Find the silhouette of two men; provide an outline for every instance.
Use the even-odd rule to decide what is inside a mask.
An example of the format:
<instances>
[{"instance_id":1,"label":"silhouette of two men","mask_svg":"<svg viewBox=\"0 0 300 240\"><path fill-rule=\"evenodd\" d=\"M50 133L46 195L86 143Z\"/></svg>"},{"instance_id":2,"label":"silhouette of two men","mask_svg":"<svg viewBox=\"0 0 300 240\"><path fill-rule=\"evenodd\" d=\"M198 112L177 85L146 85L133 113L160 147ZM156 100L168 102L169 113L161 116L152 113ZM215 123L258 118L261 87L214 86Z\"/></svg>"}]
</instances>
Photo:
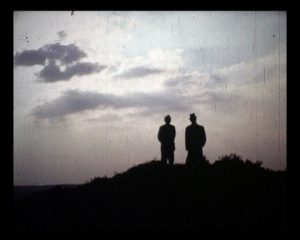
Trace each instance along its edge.
<instances>
[{"instance_id":1,"label":"silhouette of two men","mask_svg":"<svg viewBox=\"0 0 300 240\"><path fill-rule=\"evenodd\" d=\"M196 121L197 119L196 115L193 112L190 116L191 125L187 126L185 132L185 143L186 149L188 153L186 160L186 165L191 165L199 163L204 160L203 156L203 152L202 148L203 148L206 142L206 135L204 127L200 125L198 125ZM161 160L163 164L169 163L169 165L173 165L174 161L175 141L176 131L174 126L170 124L171 120L171 116L167 115L164 120L165 120L165 124L159 127L158 138L161 144Z\"/></svg>"}]
</instances>

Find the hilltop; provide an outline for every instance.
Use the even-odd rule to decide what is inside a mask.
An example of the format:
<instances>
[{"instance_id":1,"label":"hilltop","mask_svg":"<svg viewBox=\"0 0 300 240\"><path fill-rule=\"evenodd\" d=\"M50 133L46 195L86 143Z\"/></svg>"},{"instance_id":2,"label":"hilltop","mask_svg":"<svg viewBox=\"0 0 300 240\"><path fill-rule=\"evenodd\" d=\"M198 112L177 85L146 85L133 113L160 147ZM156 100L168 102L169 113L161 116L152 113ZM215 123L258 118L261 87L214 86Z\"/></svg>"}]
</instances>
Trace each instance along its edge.
<instances>
[{"instance_id":1,"label":"hilltop","mask_svg":"<svg viewBox=\"0 0 300 240\"><path fill-rule=\"evenodd\" d=\"M251 230L286 229L286 171L275 171L261 167L261 162L246 161L235 155L223 157L211 164L207 161L194 167L178 164L171 167L162 165L157 161L152 161L130 168L126 172L117 174L111 178L102 177L96 178L87 183L71 188L60 186L34 193L24 199L15 202L15 230L96 230L119 229L217 229L247 229Z\"/></svg>"}]
</instances>

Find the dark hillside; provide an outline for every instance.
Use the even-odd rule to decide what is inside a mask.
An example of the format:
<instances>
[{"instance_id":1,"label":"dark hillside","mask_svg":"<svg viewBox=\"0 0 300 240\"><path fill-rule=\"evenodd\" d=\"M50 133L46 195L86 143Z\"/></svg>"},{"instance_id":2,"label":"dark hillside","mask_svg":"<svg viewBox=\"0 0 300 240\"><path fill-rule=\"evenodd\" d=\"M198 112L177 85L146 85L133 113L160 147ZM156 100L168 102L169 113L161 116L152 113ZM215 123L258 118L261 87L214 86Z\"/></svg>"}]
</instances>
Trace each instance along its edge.
<instances>
[{"instance_id":1,"label":"dark hillside","mask_svg":"<svg viewBox=\"0 0 300 240\"><path fill-rule=\"evenodd\" d=\"M260 163L253 163L249 161L244 161L235 155L226 156L212 164L206 163L192 167L176 164L171 167L162 165L156 161L149 162L132 168L123 173L116 175L112 178L97 178L88 183L73 188L55 187L49 190L35 193L15 204L15 229L46 230L88 230L121 229L235 229L263 230L270 229L286 229L286 185L285 180L287 172L277 171L277 172L262 168Z\"/></svg>"}]
</instances>

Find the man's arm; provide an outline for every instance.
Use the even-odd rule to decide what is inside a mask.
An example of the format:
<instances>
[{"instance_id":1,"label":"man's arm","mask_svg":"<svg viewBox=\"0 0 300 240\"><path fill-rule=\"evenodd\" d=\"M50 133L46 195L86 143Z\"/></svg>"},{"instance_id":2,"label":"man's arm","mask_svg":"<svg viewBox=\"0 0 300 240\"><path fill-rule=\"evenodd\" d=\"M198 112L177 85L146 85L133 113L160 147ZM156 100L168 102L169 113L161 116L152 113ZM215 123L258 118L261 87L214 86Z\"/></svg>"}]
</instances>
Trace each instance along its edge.
<instances>
[{"instance_id":1,"label":"man's arm","mask_svg":"<svg viewBox=\"0 0 300 240\"><path fill-rule=\"evenodd\" d=\"M176 129L177 128L173 127L173 142L175 140L176 134Z\"/></svg>"},{"instance_id":2,"label":"man's arm","mask_svg":"<svg viewBox=\"0 0 300 240\"><path fill-rule=\"evenodd\" d=\"M185 134L185 146L187 151L188 149L188 144L189 146L188 139L188 132L186 127Z\"/></svg>"},{"instance_id":3,"label":"man's arm","mask_svg":"<svg viewBox=\"0 0 300 240\"><path fill-rule=\"evenodd\" d=\"M206 134L205 129L206 128L202 127L203 131L203 137L202 146L203 148L206 143Z\"/></svg>"},{"instance_id":4,"label":"man's arm","mask_svg":"<svg viewBox=\"0 0 300 240\"><path fill-rule=\"evenodd\" d=\"M161 128L160 126L158 133L158 139L160 143L162 139L161 138Z\"/></svg>"}]
</instances>

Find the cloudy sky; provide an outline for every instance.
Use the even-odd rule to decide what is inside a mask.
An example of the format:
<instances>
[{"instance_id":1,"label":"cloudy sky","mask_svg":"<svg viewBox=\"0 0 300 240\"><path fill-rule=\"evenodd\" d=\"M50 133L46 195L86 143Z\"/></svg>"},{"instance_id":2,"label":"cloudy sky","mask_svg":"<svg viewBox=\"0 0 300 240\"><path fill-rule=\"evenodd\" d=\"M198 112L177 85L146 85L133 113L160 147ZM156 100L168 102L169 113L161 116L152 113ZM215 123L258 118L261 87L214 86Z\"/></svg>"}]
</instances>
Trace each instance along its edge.
<instances>
[{"instance_id":1,"label":"cloudy sky","mask_svg":"<svg viewBox=\"0 0 300 240\"><path fill-rule=\"evenodd\" d=\"M121 11L61 12L16 11L14 17L14 185L40 184L83 183L97 176L111 176L138 164L160 157L160 147L157 137L158 127L163 124L164 115L170 114L177 132L175 158L175 163L185 163L186 153L184 146L185 127L190 124L188 115L194 111L198 117L198 123L206 127L207 143L203 152L212 164L221 155L235 153L253 161L261 160L264 167L278 170L286 167L286 12L259 12L193 11L169 12Z\"/></svg>"}]
</instances>

